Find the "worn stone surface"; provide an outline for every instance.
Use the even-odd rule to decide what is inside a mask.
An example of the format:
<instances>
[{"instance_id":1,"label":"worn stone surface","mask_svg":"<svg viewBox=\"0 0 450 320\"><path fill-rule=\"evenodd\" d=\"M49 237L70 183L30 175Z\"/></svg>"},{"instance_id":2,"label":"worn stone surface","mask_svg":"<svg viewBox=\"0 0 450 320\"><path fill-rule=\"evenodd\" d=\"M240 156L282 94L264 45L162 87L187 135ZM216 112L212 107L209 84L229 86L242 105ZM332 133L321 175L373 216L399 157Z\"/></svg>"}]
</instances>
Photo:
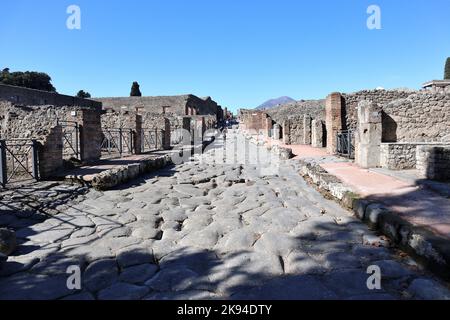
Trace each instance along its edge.
<instances>
[{"instance_id":1,"label":"worn stone surface","mask_svg":"<svg viewBox=\"0 0 450 320\"><path fill-rule=\"evenodd\" d=\"M62 207L49 219L31 219L32 215L3 219L8 225L15 224L19 240L18 247L0 269L0 299L230 299L400 299L407 297L422 299L445 299L448 293L445 285L417 267L412 267L391 248L383 243L379 237L336 203L325 199L298 175L300 165L294 160L283 160L272 165L271 171L259 170L267 165L271 158L266 148L253 146L252 152L234 164L224 163L223 140L219 138L207 153L167 170L162 170L113 190L102 192L93 190ZM79 266L82 274L82 289L78 291L68 290L66 269L73 265ZM382 273L382 290L368 290L366 283L368 277L367 266L379 265ZM235 134L230 132L227 137L226 149L233 148ZM17 224L18 219L27 223Z\"/></svg>"}]
</instances>

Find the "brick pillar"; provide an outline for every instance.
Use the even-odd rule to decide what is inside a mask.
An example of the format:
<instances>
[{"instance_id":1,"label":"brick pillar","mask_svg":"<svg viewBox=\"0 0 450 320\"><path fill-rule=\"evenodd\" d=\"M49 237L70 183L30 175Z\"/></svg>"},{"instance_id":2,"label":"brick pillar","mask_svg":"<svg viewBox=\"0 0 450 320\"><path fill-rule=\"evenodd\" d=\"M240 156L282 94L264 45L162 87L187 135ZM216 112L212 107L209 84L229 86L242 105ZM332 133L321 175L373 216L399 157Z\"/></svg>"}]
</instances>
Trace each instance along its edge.
<instances>
[{"instance_id":1,"label":"brick pillar","mask_svg":"<svg viewBox=\"0 0 450 320\"><path fill-rule=\"evenodd\" d=\"M312 118L308 115L304 115L303 126L303 143L306 145L310 145L311 143L311 134Z\"/></svg>"},{"instance_id":2,"label":"brick pillar","mask_svg":"<svg viewBox=\"0 0 450 320\"><path fill-rule=\"evenodd\" d=\"M343 99L340 93L335 92L329 95L326 100L326 121L327 143L327 152L330 154L336 154L337 142L337 132L343 129L342 120L343 122Z\"/></svg>"},{"instance_id":3,"label":"brick pillar","mask_svg":"<svg viewBox=\"0 0 450 320\"><path fill-rule=\"evenodd\" d=\"M61 126L54 126L50 131L50 132L41 143L39 150L39 173L40 179L47 179L53 177L57 172L63 168L63 132Z\"/></svg>"},{"instance_id":4,"label":"brick pillar","mask_svg":"<svg viewBox=\"0 0 450 320\"><path fill-rule=\"evenodd\" d=\"M382 135L382 120L381 107L372 102L366 101L361 101L358 105L358 117L357 130L355 138L356 143L355 148L355 163L364 168L372 168L380 166L380 159Z\"/></svg>"},{"instance_id":5,"label":"brick pillar","mask_svg":"<svg viewBox=\"0 0 450 320\"><path fill-rule=\"evenodd\" d=\"M99 160L101 156L102 131L101 126L101 113L99 110L89 109L82 109L74 112L69 120L77 121L80 127L80 151L81 159L83 163L95 161Z\"/></svg>"},{"instance_id":6,"label":"brick pillar","mask_svg":"<svg viewBox=\"0 0 450 320\"><path fill-rule=\"evenodd\" d=\"M282 125L283 137L283 143L287 145L290 145L290 120L285 120Z\"/></svg>"},{"instance_id":7,"label":"brick pillar","mask_svg":"<svg viewBox=\"0 0 450 320\"><path fill-rule=\"evenodd\" d=\"M312 147L320 148L324 147L324 126L323 121L319 120L312 120L311 128L312 126L311 135L311 140Z\"/></svg>"}]
</instances>

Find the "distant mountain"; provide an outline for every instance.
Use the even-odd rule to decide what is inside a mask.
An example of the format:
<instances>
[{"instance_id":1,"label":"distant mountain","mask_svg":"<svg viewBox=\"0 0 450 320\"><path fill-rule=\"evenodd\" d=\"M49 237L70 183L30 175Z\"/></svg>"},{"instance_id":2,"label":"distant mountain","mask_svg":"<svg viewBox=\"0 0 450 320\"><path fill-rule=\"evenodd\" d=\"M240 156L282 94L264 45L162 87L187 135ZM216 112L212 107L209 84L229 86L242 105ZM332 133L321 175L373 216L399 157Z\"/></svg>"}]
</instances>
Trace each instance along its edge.
<instances>
[{"instance_id":1,"label":"distant mountain","mask_svg":"<svg viewBox=\"0 0 450 320\"><path fill-rule=\"evenodd\" d=\"M255 109L260 110L265 110L270 109L276 107L280 105L283 105L288 103L295 102L295 100L289 97L286 96L278 98L269 100L265 102Z\"/></svg>"}]
</instances>

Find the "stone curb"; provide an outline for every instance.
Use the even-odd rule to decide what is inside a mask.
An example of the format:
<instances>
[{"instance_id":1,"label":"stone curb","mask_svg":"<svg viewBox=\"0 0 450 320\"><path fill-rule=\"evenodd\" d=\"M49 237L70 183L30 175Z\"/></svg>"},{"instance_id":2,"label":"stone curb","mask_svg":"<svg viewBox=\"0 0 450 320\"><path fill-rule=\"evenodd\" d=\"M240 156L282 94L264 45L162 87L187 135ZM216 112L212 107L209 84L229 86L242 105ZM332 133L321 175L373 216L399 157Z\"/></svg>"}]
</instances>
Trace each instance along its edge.
<instances>
[{"instance_id":1,"label":"stone curb","mask_svg":"<svg viewBox=\"0 0 450 320\"><path fill-rule=\"evenodd\" d=\"M371 228L379 231L390 239L395 245L409 253L422 263L426 267L437 275L447 280L450 280L450 240L444 238L436 235L429 230L423 227L413 225L401 217L396 213L389 210L381 203L363 197L353 191L336 177L330 174L319 165L300 159L301 175L310 179L319 191L325 192L344 207L353 211L355 216L367 224Z\"/></svg>"}]
</instances>

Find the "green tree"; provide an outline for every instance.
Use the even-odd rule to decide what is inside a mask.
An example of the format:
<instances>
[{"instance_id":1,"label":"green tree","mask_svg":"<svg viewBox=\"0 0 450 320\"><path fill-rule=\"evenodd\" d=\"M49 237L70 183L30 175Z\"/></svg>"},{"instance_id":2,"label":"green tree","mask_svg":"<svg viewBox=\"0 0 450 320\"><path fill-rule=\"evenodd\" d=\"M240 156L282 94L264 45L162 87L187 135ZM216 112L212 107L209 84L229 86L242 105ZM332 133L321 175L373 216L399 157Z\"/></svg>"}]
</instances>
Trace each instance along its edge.
<instances>
[{"instance_id":1,"label":"green tree","mask_svg":"<svg viewBox=\"0 0 450 320\"><path fill-rule=\"evenodd\" d=\"M448 57L446 61L445 70L444 79L446 80L450 80L450 57L449 58Z\"/></svg>"},{"instance_id":2,"label":"green tree","mask_svg":"<svg viewBox=\"0 0 450 320\"><path fill-rule=\"evenodd\" d=\"M139 86L138 82L133 82L131 89L130 97L131 96L140 96L138 97L142 96L142 94L140 90L140 84Z\"/></svg>"},{"instance_id":3,"label":"green tree","mask_svg":"<svg viewBox=\"0 0 450 320\"><path fill-rule=\"evenodd\" d=\"M51 77L45 73L39 72L30 71L22 72L10 72L9 67L2 70L0 77L0 83L6 84L8 85L24 87L28 88L52 92L56 92L56 90L51 83Z\"/></svg>"},{"instance_id":4,"label":"green tree","mask_svg":"<svg viewBox=\"0 0 450 320\"><path fill-rule=\"evenodd\" d=\"M91 94L88 92L83 91L85 90L81 90L77 93L76 97L84 99L89 98L91 98Z\"/></svg>"}]
</instances>

